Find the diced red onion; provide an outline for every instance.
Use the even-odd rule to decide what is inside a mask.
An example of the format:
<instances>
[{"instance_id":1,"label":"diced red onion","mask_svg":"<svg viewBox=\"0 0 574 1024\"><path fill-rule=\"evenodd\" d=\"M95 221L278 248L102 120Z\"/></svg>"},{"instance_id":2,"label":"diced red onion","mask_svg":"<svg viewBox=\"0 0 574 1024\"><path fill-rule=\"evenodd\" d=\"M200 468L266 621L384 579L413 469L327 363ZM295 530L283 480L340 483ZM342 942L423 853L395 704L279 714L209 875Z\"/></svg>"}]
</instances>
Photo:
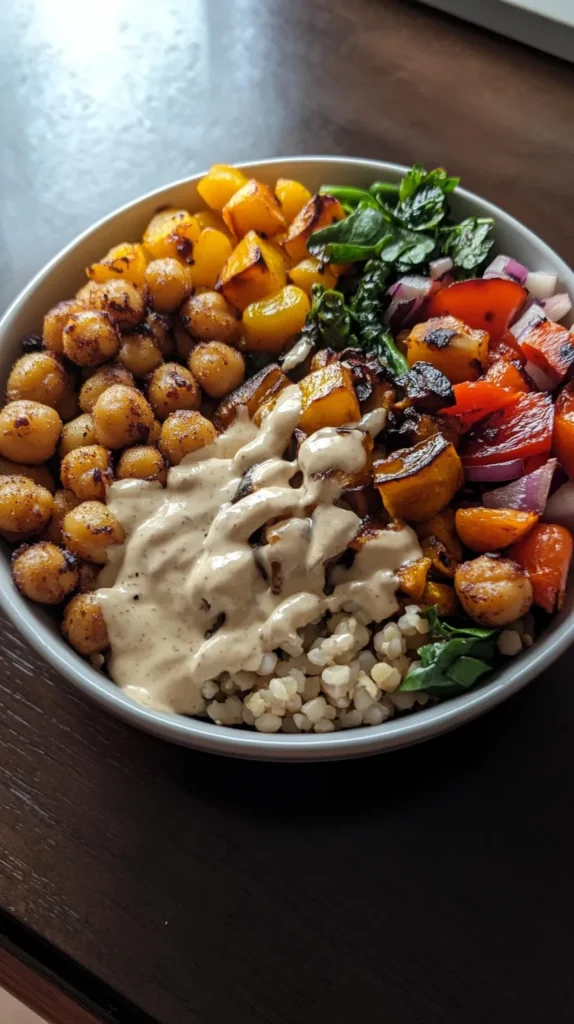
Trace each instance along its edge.
<instances>
[{"instance_id":1,"label":"diced red onion","mask_svg":"<svg viewBox=\"0 0 574 1024\"><path fill-rule=\"evenodd\" d=\"M548 318L544 310L540 304L535 303L530 306L514 324L509 329L518 342L539 324L547 320Z\"/></svg>"},{"instance_id":2,"label":"diced red onion","mask_svg":"<svg viewBox=\"0 0 574 1024\"><path fill-rule=\"evenodd\" d=\"M554 295L547 299L541 300L540 305L543 309L548 319L554 322L558 322L564 318L572 309L572 303L567 293L560 293Z\"/></svg>"},{"instance_id":3,"label":"diced red onion","mask_svg":"<svg viewBox=\"0 0 574 1024\"><path fill-rule=\"evenodd\" d=\"M540 368L528 360L524 367L525 371L534 383L539 391L553 391L558 382L558 378L553 378Z\"/></svg>"},{"instance_id":4,"label":"diced red onion","mask_svg":"<svg viewBox=\"0 0 574 1024\"><path fill-rule=\"evenodd\" d=\"M556 290L558 280L557 275L540 272L530 272L526 278L525 287L534 300L538 300L547 299L554 295Z\"/></svg>"},{"instance_id":5,"label":"diced red onion","mask_svg":"<svg viewBox=\"0 0 574 1024\"><path fill-rule=\"evenodd\" d=\"M523 286L529 273L528 268L511 258L504 255L498 255L486 269L483 274L483 278L501 278L513 281L518 283Z\"/></svg>"},{"instance_id":6,"label":"diced red onion","mask_svg":"<svg viewBox=\"0 0 574 1024\"><path fill-rule=\"evenodd\" d=\"M384 323L391 328L395 332L409 326L424 301L424 297L413 297L405 300L400 298L396 295L392 300L384 315Z\"/></svg>"},{"instance_id":7,"label":"diced red onion","mask_svg":"<svg viewBox=\"0 0 574 1024\"><path fill-rule=\"evenodd\" d=\"M574 483L571 481L567 481L548 499L544 513L544 520L564 526L573 531L574 531Z\"/></svg>"},{"instance_id":8,"label":"diced red onion","mask_svg":"<svg viewBox=\"0 0 574 1024\"><path fill-rule=\"evenodd\" d=\"M445 275L450 273L453 268L453 261L448 257L441 257L441 258L434 260L429 263L429 271L431 279L435 281L442 279Z\"/></svg>"},{"instance_id":9,"label":"diced red onion","mask_svg":"<svg viewBox=\"0 0 574 1024\"><path fill-rule=\"evenodd\" d=\"M538 469L502 487L483 494L483 503L485 507L496 509L507 508L523 511L534 512L540 515L545 510L552 480L557 463L557 459L550 459Z\"/></svg>"},{"instance_id":10,"label":"diced red onion","mask_svg":"<svg viewBox=\"0 0 574 1024\"><path fill-rule=\"evenodd\" d=\"M415 298L424 298L430 293L433 286L431 279L422 275L405 275L389 288L387 293L393 297L402 300L407 300Z\"/></svg>"},{"instance_id":11,"label":"diced red onion","mask_svg":"<svg viewBox=\"0 0 574 1024\"><path fill-rule=\"evenodd\" d=\"M495 483L508 481L512 481L522 476L524 471L524 465L522 459L510 460L505 462L488 465L474 466L465 466L464 456L462 460L464 469L466 480L474 482Z\"/></svg>"}]
</instances>

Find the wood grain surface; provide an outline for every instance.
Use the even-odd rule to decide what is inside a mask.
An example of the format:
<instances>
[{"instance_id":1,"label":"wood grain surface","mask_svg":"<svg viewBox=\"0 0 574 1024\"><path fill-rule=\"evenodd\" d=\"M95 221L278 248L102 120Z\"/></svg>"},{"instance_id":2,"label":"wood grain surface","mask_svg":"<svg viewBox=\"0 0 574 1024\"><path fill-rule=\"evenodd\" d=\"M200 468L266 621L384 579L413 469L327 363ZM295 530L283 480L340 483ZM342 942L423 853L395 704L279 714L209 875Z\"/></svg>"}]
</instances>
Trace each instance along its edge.
<instances>
[{"instance_id":1,"label":"wood grain surface","mask_svg":"<svg viewBox=\"0 0 574 1024\"><path fill-rule=\"evenodd\" d=\"M96 709L51 672L3 619L0 625L0 904L24 938L34 932L38 967L53 950L64 983L73 973L105 1017L96 981L116 998L115 1020L167 1024L344 1024L384 1020L395 1024L572 1024L574 1013L571 783L574 704L571 655L498 711L450 736L415 749L360 762L303 766L236 763L171 747L120 724ZM446 166L468 185L522 219L572 262L574 68L405 0L168 0L164 5L147 0L103 1L89 13L69 0L24 0L0 7L0 92L3 98L0 174L0 294L4 305L49 256L99 216L137 194L218 161L310 152L340 153Z\"/></svg>"}]
</instances>

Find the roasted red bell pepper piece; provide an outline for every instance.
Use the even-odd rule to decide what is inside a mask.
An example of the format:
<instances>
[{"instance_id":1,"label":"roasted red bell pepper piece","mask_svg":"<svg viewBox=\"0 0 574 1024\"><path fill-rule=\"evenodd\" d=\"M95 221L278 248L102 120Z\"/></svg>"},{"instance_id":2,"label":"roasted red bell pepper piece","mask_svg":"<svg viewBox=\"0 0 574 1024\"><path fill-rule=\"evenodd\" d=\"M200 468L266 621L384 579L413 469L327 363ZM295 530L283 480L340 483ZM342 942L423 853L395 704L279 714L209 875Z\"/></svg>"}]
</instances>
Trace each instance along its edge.
<instances>
[{"instance_id":1,"label":"roasted red bell pepper piece","mask_svg":"<svg viewBox=\"0 0 574 1024\"><path fill-rule=\"evenodd\" d=\"M563 379L574 362L574 336L564 327L551 321L544 321L537 325L520 341L520 345L527 359L542 370L557 383Z\"/></svg>"},{"instance_id":2,"label":"roasted red bell pepper piece","mask_svg":"<svg viewBox=\"0 0 574 1024\"><path fill-rule=\"evenodd\" d=\"M449 314L459 318L471 328L487 330L493 343L499 341L511 323L515 320L527 299L527 292L517 283L503 279L473 279L455 283L437 292L429 299L426 315L430 318Z\"/></svg>"},{"instance_id":3,"label":"roasted red bell pepper piece","mask_svg":"<svg viewBox=\"0 0 574 1024\"><path fill-rule=\"evenodd\" d=\"M542 393L520 394L513 404L494 413L473 429L469 436L463 459L463 466L477 466L493 464L515 459L525 459L538 454L550 451L552 440L554 409L551 397Z\"/></svg>"},{"instance_id":4,"label":"roasted red bell pepper piece","mask_svg":"<svg viewBox=\"0 0 574 1024\"><path fill-rule=\"evenodd\" d=\"M493 363L502 360L517 362L522 365L526 362L526 358L515 337L508 329L502 335L500 339L496 340L490 339L488 357L489 363Z\"/></svg>"},{"instance_id":5,"label":"roasted red bell pepper piece","mask_svg":"<svg viewBox=\"0 0 574 1024\"><path fill-rule=\"evenodd\" d=\"M568 574L573 552L573 540L570 531L563 526L546 523L539 523L520 541L508 549L508 555L528 572L533 590L534 602L549 613L559 610L563 604Z\"/></svg>"},{"instance_id":6,"label":"roasted red bell pepper piece","mask_svg":"<svg viewBox=\"0 0 574 1024\"><path fill-rule=\"evenodd\" d=\"M456 415L459 419L462 426L467 428L498 410L510 405L517 400L517 394L485 378L481 378L477 381L460 383L454 386L455 405L443 408L440 412L445 415Z\"/></svg>"},{"instance_id":7,"label":"roasted red bell pepper piece","mask_svg":"<svg viewBox=\"0 0 574 1024\"><path fill-rule=\"evenodd\" d=\"M554 421L553 452L567 473L570 479L574 481L574 382L569 382L563 389L556 400Z\"/></svg>"},{"instance_id":8,"label":"roasted red bell pepper piece","mask_svg":"<svg viewBox=\"0 0 574 1024\"><path fill-rule=\"evenodd\" d=\"M491 364L484 376L485 380L490 381L507 390L517 393L523 392L528 394L532 389L531 382L519 363L505 360L506 359L500 359Z\"/></svg>"}]
</instances>

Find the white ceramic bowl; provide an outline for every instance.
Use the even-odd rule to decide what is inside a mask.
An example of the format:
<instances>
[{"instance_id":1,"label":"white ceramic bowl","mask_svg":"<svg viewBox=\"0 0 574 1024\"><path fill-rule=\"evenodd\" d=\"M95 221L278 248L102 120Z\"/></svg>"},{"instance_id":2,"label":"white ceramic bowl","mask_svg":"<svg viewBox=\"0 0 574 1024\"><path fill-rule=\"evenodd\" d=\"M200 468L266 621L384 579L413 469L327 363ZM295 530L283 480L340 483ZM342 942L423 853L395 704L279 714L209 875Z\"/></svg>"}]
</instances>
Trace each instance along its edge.
<instances>
[{"instance_id":1,"label":"white ceramic bowl","mask_svg":"<svg viewBox=\"0 0 574 1024\"><path fill-rule=\"evenodd\" d=\"M49 616L39 606L26 601L16 590L11 579L6 548L0 557L0 603L27 640L49 663L89 697L125 721L174 743L226 755L271 760L309 760L362 756L417 743L469 721L510 696L545 669L567 648L574 637L574 592L570 585L564 609L530 650L515 658L503 671L465 695L381 725L321 735L268 735L222 727L197 719L151 711L132 702L121 690L75 653L60 636ZM200 175L168 186L139 199L107 217L70 244L37 275L11 306L0 323L0 379L4 385L12 362L19 353L22 336L40 331L43 314L58 301L72 295L85 280L83 268L119 241L138 239L157 207L167 204L184 207L192 211L202 205L195 190ZM377 179L398 180L406 168L382 162L331 157L280 158L241 166L254 176L272 185L279 175L302 180L312 192L325 183L367 186ZM461 189L456 192L451 203L457 215L489 215L495 218L497 248L534 269L558 274L562 288L574 296L574 273L542 240L508 214L480 198Z\"/></svg>"}]
</instances>

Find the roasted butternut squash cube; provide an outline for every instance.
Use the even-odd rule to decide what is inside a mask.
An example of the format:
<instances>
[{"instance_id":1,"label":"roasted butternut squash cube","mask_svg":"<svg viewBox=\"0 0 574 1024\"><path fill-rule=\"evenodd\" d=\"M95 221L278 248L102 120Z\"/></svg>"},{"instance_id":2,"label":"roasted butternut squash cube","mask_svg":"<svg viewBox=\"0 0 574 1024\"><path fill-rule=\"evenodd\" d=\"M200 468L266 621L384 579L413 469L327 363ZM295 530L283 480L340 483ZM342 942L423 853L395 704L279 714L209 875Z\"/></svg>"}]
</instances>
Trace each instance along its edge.
<instances>
[{"instance_id":1,"label":"roasted butternut squash cube","mask_svg":"<svg viewBox=\"0 0 574 1024\"><path fill-rule=\"evenodd\" d=\"M221 211L225 205L238 190L249 180L239 169L226 165L214 164L208 172L197 185L197 191L205 203L214 210Z\"/></svg>"},{"instance_id":2,"label":"roasted butternut squash cube","mask_svg":"<svg viewBox=\"0 0 574 1024\"><path fill-rule=\"evenodd\" d=\"M249 416L253 419L258 409L265 403L275 398L281 391L292 383L276 363L271 363L222 400L215 413L213 419L214 424L219 431L226 429L236 416L240 407L246 406Z\"/></svg>"},{"instance_id":3,"label":"roasted butternut squash cube","mask_svg":"<svg viewBox=\"0 0 574 1024\"><path fill-rule=\"evenodd\" d=\"M227 234L217 229L208 226L203 229L193 248L193 263L191 267L191 275L194 286L213 289L222 270L233 251L233 244Z\"/></svg>"},{"instance_id":4,"label":"roasted butternut squash cube","mask_svg":"<svg viewBox=\"0 0 574 1024\"><path fill-rule=\"evenodd\" d=\"M195 217L185 210L172 208L159 211L152 219L144 232L143 241L145 247L154 259L158 259L167 257L179 259L187 263L191 263L194 243L198 240L201 230Z\"/></svg>"},{"instance_id":5,"label":"roasted butternut squash cube","mask_svg":"<svg viewBox=\"0 0 574 1024\"><path fill-rule=\"evenodd\" d=\"M487 365L489 337L487 331L472 329L453 316L444 316L431 319L414 326L406 339L406 348L407 360L410 366L419 361L430 363L444 374L452 384L475 380L481 375Z\"/></svg>"},{"instance_id":6,"label":"roasted butternut squash cube","mask_svg":"<svg viewBox=\"0 0 574 1024\"><path fill-rule=\"evenodd\" d=\"M341 497L344 502L359 518L364 519L369 516L374 515L381 509L381 499L378 491L371 483L367 486L359 487L344 491Z\"/></svg>"},{"instance_id":7,"label":"roasted butternut squash cube","mask_svg":"<svg viewBox=\"0 0 574 1024\"><path fill-rule=\"evenodd\" d=\"M454 587L447 584L439 583L428 581L420 598L420 604L424 607L436 606L437 612L441 617L453 617L459 612L459 604Z\"/></svg>"},{"instance_id":8,"label":"roasted butternut squash cube","mask_svg":"<svg viewBox=\"0 0 574 1024\"><path fill-rule=\"evenodd\" d=\"M193 215L201 230L210 227L229 235L228 229L224 222L220 213L211 209L207 209L198 212Z\"/></svg>"},{"instance_id":9,"label":"roasted butternut squash cube","mask_svg":"<svg viewBox=\"0 0 574 1024\"><path fill-rule=\"evenodd\" d=\"M361 415L359 403L354 390L351 371L340 362L335 362L304 377L299 385L302 395L302 414L300 420L301 429L309 434L325 427L336 427L359 421Z\"/></svg>"},{"instance_id":10,"label":"roasted butternut squash cube","mask_svg":"<svg viewBox=\"0 0 574 1024\"><path fill-rule=\"evenodd\" d=\"M463 549L457 533L455 522L455 512L449 508L445 508L444 510L428 520L418 523L415 529L418 537L422 540L433 537L445 547L451 559L460 562L463 557Z\"/></svg>"},{"instance_id":11,"label":"roasted butternut squash cube","mask_svg":"<svg viewBox=\"0 0 574 1024\"><path fill-rule=\"evenodd\" d=\"M339 201L331 196L316 193L300 211L288 229L287 235L283 243L283 247L294 264L306 259L309 255L307 248L307 241L314 232L329 225L335 221L344 219L345 213Z\"/></svg>"},{"instance_id":12,"label":"roasted butternut squash cube","mask_svg":"<svg viewBox=\"0 0 574 1024\"><path fill-rule=\"evenodd\" d=\"M138 243L122 243L109 250L105 257L89 266L86 270L87 277L100 284L116 278L133 283L139 287L143 287L145 271L148 261L144 247Z\"/></svg>"},{"instance_id":13,"label":"roasted butternut squash cube","mask_svg":"<svg viewBox=\"0 0 574 1024\"><path fill-rule=\"evenodd\" d=\"M236 192L223 208L222 213L224 221L229 229L236 237L241 238L249 231L255 231L269 238L285 230L287 225L281 209L281 204L270 187L252 178Z\"/></svg>"},{"instance_id":14,"label":"roasted butternut squash cube","mask_svg":"<svg viewBox=\"0 0 574 1024\"><path fill-rule=\"evenodd\" d=\"M327 289L333 288L337 282L337 276L330 264L324 264L314 257L307 257L293 267L288 271L288 277L291 282L303 290L310 298L313 284L321 284Z\"/></svg>"},{"instance_id":15,"label":"roasted butternut squash cube","mask_svg":"<svg viewBox=\"0 0 574 1024\"><path fill-rule=\"evenodd\" d=\"M460 459L453 445L439 433L407 449L401 449L386 458L375 463L374 478L386 510L393 519L421 522L431 518L447 506L464 482L464 476Z\"/></svg>"},{"instance_id":16,"label":"roasted butternut squash cube","mask_svg":"<svg viewBox=\"0 0 574 1024\"><path fill-rule=\"evenodd\" d=\"M357 532L349 544L350 548L356 551L360 551L366 544L375 539L381 534L385 532L386 526L384 519L379 514L370 514L364 518Z\"/></svg>"},{"instance_id":17,"label":"roasted butternut squash cube","mask_svg":"<svg viewBox=\"0 0 574 1024\"><path fill-rule=\"evenodd\" d=\"M246 351L259 351L279 354L288 340L302 330L310 305L306 293L292 285L287 285L275 295L251 304L245 309L242 318L243 346Z\"/></svg>"},{"instance_id":18,"label":"roasted butternut squash cube","mask_svg":"<svg viewBox=\"0 0 574 1024\"><path fill-rule=\"evenodd\" d=\"M236 246L223 268L216 283L216 290L222 293L228 301L242 311L251 303L278 292L286 284L286 271L284 259L271 245L259 237L255 231L250 231Z\"/></svg>"},{"instance_id":19,"label":"roasted butternut squash cube","mask_svg":"<svg viewBox=\"0 0 574 1024\"><path fill-rule=\"evenodd\" d=\"M288 224L290 224L305 205L311 200L312 196L308 189L301 183L293 179L279 178L276 183L275 188L275 193L282 207L283 214Z\"/></svg>"},{"instance_id":20,"label":"roasted butternut squash cube","mask_svg":"<svg viewBox=\"0 0 574 1024\"><path fill-rule=\"evenodd\" d=\"M411 562L407 563L396 570L396 574L400 582L400 589L403 593L417 601L422 597L427 581L428 573L431 567L431 560L427 557L423 557Z\"/></svg>"},{"instance_id":21,"label":"roasted butternut squash cube","mask_svg":"<svg viewBox=\"0 0 574 1024\"><path fill-rule=\"evenodd\" d=\"M370 434L363 432L362 441L365 457L364 463L361 468L351 472L337 469L330 470L320 475L337 481L345 495L365 489L373 483L373 455L374 441ZM295 437L298 450L308 436L302 428L296 428ZM337 428L337 434L349 434L349 427Z\"/></svg>"},{"instance_id":22,"label":"roasted butternut squash cube","mask_svg":"<svg viewBox=\"0 0 574 1024\"><path fill-rule=\"evenodd\" d=\"M430 536L421 541L421 548L425 557L428 557L431 562L434 573L454 580L456 570L460 563L460 559L456 559L452 557L444 544L434 536Z\"/></svg>"}]
</instances>

